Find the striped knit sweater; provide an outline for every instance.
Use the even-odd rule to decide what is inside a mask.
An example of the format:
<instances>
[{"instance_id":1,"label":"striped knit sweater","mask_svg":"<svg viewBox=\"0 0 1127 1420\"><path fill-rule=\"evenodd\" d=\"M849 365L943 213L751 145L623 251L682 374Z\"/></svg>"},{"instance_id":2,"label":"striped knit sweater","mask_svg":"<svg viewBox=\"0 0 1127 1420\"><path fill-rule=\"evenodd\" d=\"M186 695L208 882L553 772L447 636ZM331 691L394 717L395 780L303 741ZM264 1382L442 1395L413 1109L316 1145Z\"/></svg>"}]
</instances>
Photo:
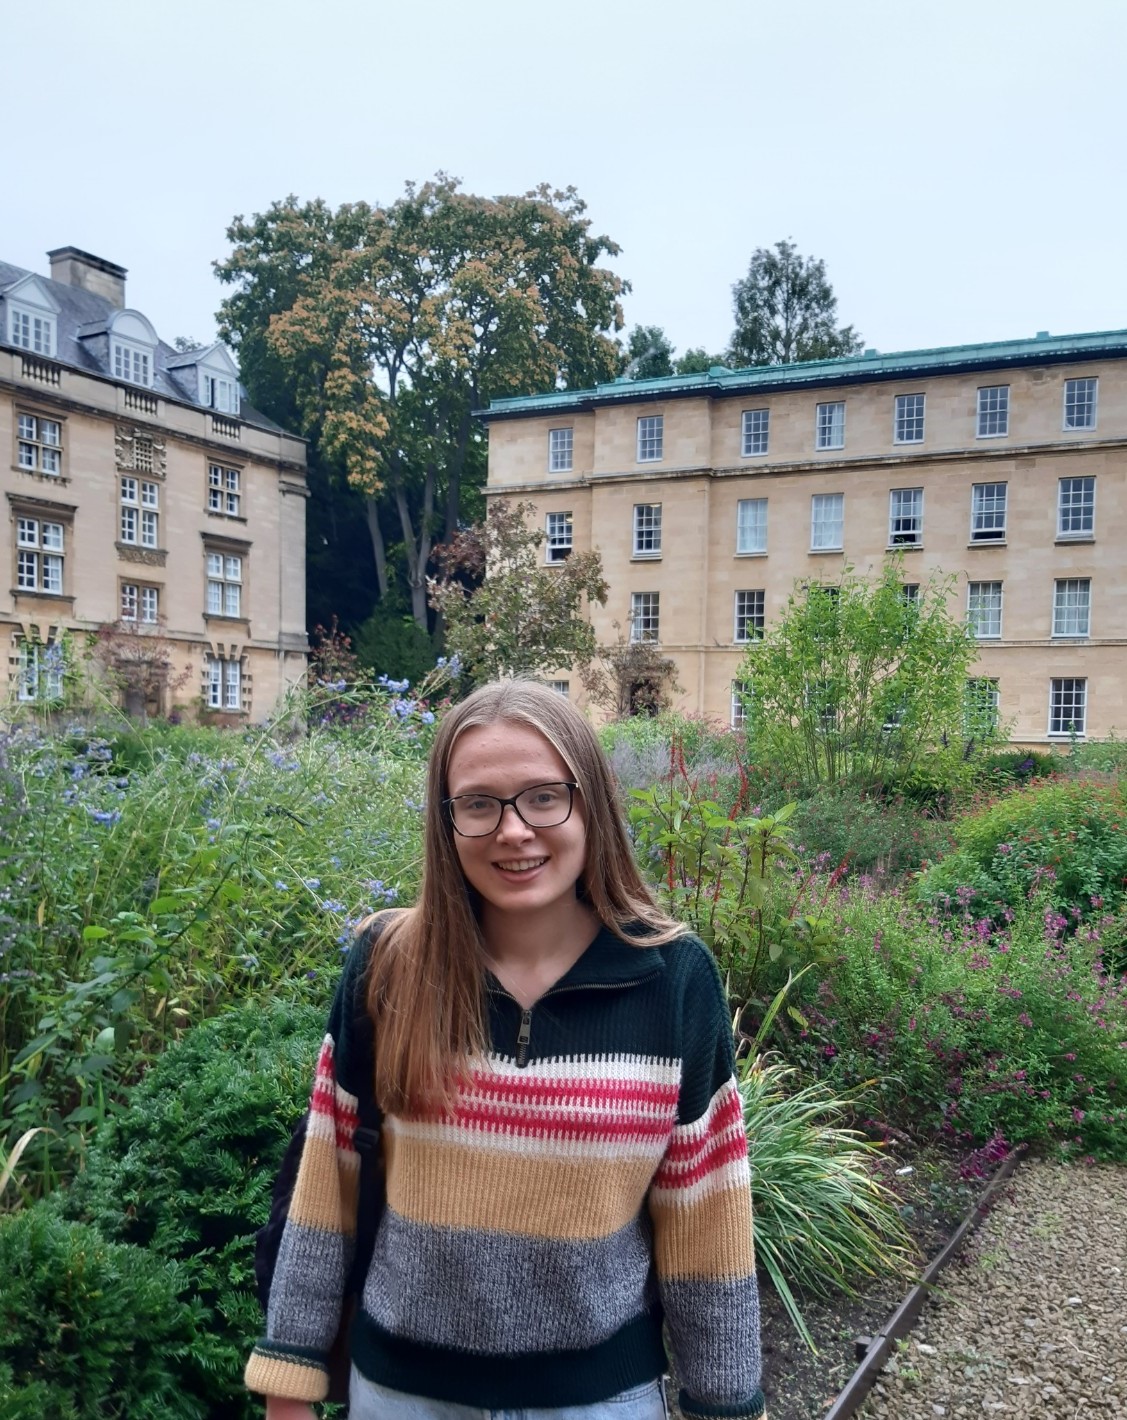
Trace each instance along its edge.
<instances>
[{"instance_id":1,"label":"striped knit sweater","mask_svg":"<svg viewBox=\"0 0 1127 1420\"><path fill-rule=\"evenodd\" d=\"M477 1061L450 1117L383 1117L386 1202L350 1340L352 1361L367 1378L402 1392L491 1410L595 1404L664 1372L663 1318L672 1341L684 1416L754 1420L764 1415L748 1164L725 997L714 961L695 936L656 948L629 947L604 928L572 969L527 1012L489 977L491 1052ZM336 1334L356 1226L359 1163L353 1139L360 1108L369 1109L373 1077L372 1026L362 1004L368 944L353 947L335 1002L316 1070L309 1126L271 1288L266 1331L247 1364L246 1383L254 1391L312 1401L327 1393L327 1353Z\"/></svg>"}]
</instances>

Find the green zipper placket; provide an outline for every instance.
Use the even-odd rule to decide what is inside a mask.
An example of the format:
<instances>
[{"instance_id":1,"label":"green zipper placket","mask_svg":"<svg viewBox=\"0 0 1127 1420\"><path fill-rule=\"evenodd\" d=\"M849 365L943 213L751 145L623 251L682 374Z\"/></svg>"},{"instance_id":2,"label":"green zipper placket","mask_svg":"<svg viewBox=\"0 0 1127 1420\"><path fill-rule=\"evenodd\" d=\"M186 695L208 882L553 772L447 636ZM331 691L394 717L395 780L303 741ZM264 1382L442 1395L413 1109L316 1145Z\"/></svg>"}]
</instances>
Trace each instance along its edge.
<instances>
[{"instance_id":1,"label":"green zipper placket","mask_svg":"<svg viewBox=\"0 0 1127 1420\"><path fill-rule=\"evenodd\" d=\"M551 996L570 992L626 989L642 983L655 973L651 972L645 976L627 981L577 984L550 988L530 1007L521 1007L519 1001L502 987L488 989L493 993L507 998L520 1008L521 1014L516 1041L515 1065L519 1068L526 1068L529 1059L533 1011L543 1001Z\"/></svg>"}]
</instances>

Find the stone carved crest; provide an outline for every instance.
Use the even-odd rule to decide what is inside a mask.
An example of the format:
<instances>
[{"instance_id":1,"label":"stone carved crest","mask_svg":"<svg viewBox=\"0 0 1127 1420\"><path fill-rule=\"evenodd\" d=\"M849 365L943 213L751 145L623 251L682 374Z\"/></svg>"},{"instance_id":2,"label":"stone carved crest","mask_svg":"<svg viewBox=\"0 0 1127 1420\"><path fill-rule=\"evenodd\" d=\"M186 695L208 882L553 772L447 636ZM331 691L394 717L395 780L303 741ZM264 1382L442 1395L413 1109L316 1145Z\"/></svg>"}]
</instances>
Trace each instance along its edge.
<instances>
[{"instance_id":1,"label":"stone carved crest","mask_svg":"<svg viewBox=\"0 0 1127 1420\"><path fill-rule=\"evenodd\" d=\"M135 472L162 479L166 477L167 451L165 437L158 431L137 428L132 426L115 425L115 453L117 468L122 471Z\"/></svg>"}]
</instances>

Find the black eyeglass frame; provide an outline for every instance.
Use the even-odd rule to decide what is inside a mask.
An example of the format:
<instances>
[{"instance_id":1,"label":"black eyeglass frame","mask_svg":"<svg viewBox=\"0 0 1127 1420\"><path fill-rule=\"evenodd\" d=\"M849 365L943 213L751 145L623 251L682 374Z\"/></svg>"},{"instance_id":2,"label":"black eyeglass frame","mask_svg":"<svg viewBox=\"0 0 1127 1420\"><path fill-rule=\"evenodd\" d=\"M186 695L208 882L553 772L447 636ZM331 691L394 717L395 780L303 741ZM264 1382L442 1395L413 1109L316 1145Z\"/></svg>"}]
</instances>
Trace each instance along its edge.
<instances>
[{"instance_id":1,"label":"black eyeglass frame","mask_svg":"<svg viewBox=\"0 0 1127 1420\"><path fill-rule=\"evenodd\" d=\"M445 798L442 802L454 831L463 837L472 838L486 837L498 831L503 821L505 806L512 806L520 821L534 830L561 826L569 820L573 811L575 792L580 786L574 781L545 781L545 783L529 786L518 794L507 798L489 794L464 794ZM554 824L531 824L520 811L517 800L525 794L544 787L557 787L561 785L569 790L569 803L566 815ZM454 802L464 798L489 798L498 804L498 817L493 827L481 833L471 834L459 829L454 818Z\"/></svg>"}]
</instances>

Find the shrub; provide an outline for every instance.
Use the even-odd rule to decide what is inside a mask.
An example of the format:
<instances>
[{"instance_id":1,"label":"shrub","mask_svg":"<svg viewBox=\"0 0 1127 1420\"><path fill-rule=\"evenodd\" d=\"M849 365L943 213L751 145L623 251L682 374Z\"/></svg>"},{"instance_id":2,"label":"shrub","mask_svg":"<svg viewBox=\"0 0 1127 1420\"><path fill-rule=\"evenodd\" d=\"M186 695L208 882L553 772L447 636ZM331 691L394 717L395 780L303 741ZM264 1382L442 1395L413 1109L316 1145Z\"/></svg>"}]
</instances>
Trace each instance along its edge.
<instances>
[{"instance_id":1,"label":"shrub","mask_svg":"<svg viewBox=\"0 0 1127 1420\"><path fill-rule=\"evenodd\" d=\"M845 863L847 873L894 877L917 871L924 863L940 857L951 844L951 825L900 799L887 800L829 787L815 791L798 801L792 822L794 840L808 855L833 868Z\"/></svg>"},{"instance_id":2,"label":"shrub","mask_svg":"<svg viewBox=\"0 0 1127 1420\"><path fill-rule=\"evenodd\" d=\"M1025 899L1033 888L1044 883L1051 903L1066 912L1076 908L1079 920L1119 905L1127 885L1127 833L1123 832L1127 806L1122 786L1083 779L1066 779L1009 791L993 803L960 819L953 829L955 851L932 867L919 882L920 900L931 903L954 903L997 914Z\"/></svg>"},{"instance_id":3,"label":"shrub","mask_svg":"<svg viewBox=\"0 0 1127 1420\"><path fill-rule=\"evenodd\" d=\"M1104 963L1105 932L1121 945L1112 917L1083 924L1068 936L1068 920L1051 905L1044 891L1019 905L1002 924L968 913L929 916L904 894L845 885L830 896L826 911L833 918L840 952L821 983L799 982L795 990L803 1021L786 1048L791 1061L846 1088L878 1078L870 1112L914 1132L940 1132L958 1144L984 1143L995 1135L1115 1159L1127 1159L1127 983L1109 976Z\"/></svg>"},{"instance_id":4,"label":"shrub","mask_svg":"<svg viewBox=\"0 0 1127 1420\"><path fill-rule=\"evenodd\" d=\"M262 1324L253 1281L253 1233L268 1217L273 1180L294 1124L305 1108L327 1007L251 1001L190 1031L154 1063L132 1092L129 1106L100 1129L90 1153L87 1170L56 1200L63 1214L93 1222L109 1240L137 1245L175 1265L205 1313L212 1346L207 1398L228 1416L257 1414L242 1388L242 1367Z\"/></svg>"},{"instance_id":5,"label":"shrub","mask_svg":"<svg viewBox=\"0 0 1127 1420\"><path fill-rule=\"evenodd\" d=\"M915 1250L898 1210L898 1199L879 1180L873 1167L880 1147L842 1124L852 1111L852 1103L817 1082L795 1090L796 1071L782 1063L748 1060L742 1062L740 1084L754 1200L756 1255L804 1339L813 1346L793 1290L821 1296L834 1291L855 1295L866 1279L904 1273Z\"/></svg>"},{"instance_id":6,"label":"shrub","mask_svg":"<svg viewBox=\"0 0 1127 1420\"><path fill-rule=\"evenodd\" d=\"M1060 772L1068 763L1055 753L1041 751L999 750L982 757L977 764L977 778L988 785L1002 787L1015 783L1026 783L1033 779L1051 777Z\"/></svg>"},{"instance_id":7,"label":"shrub","mask_svg":"<svg viewBox=\"0 0 1127 1420\"><path fill-rule=\"evenodd\" d=\"M130 741L128 774L116 758L122 743L78 733L49 738L21 730L0 739L0 1068L0 1151L31 1127L45 1125L53 1132L35 1141L35 1174L25 1168L27 1197L49 1189L76 1168L90 1134L151 1058L188 1026L267 986L333 970L359 916L395 901L409 901L417 882L424 751L434 716L395 687L366 687L364 722L344 728L319 726L307 735L258 730L245 734L154 729ZM324 692L334 705L353 701L335 685ZM307 712L331 702L312 694L301 702Z\"/></svg>"},{"instance_id":8,"label":"shrub","mask_svg":"<svg viewBox=\"0 0 1127 1420\"><path fill-rule=\"evenodd\" d=\"M107 1416L127 1416L131 1420L203 1420L209 1410L200 1393L202 1377L214 1359L201 1305L184 1297L184 1277L178 1268L139 1248L107 1242L93 1227L58 1219L44 1204L0 1219L0 1414L40 1420L100 1420Z\"/></svg>"}]
</instances>

